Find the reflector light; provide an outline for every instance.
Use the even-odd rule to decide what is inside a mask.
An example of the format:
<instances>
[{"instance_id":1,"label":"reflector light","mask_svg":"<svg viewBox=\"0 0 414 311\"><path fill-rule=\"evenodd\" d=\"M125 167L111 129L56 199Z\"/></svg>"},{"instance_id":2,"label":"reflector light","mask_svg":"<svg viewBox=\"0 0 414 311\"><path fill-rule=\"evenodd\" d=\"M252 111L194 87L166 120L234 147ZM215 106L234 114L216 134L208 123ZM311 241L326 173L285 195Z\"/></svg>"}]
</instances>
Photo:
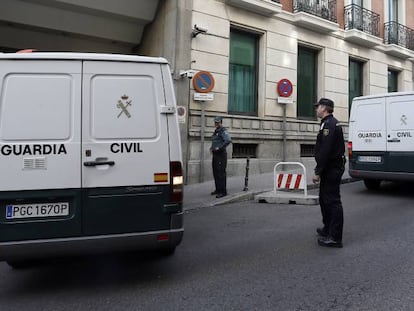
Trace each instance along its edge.
<instances>
[{"instance_id":1,"label":"reflector light","mask_svg":"<svg viewBox=\"0 0 414 311\"><path fill-rule=\"evenodd\" d=\"M35 52L38 50L34 49L23 49L16 52L17 53L30 53Z\"/></svg>"},{"instance_id":2,"label":"reflector light","mask_svg":"<svg viewBox=\"0 0 414 311\"><path fill-rule=\"evenodd\" d=\"M159 234L157 237L157 241L161 242L162 241L168 241L169 239L169 235L167 234Z\"/></svg>"}]
</instances>

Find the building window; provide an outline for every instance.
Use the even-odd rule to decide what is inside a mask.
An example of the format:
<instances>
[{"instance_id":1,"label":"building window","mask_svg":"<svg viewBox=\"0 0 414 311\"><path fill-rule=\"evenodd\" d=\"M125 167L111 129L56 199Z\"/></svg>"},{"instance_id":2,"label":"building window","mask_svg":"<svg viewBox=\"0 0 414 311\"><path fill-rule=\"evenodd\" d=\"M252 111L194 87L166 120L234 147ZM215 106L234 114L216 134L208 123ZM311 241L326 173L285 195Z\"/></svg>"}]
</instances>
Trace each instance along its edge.
<instances>
[{"instance_id":1,"label":"building window","mask_svg":"<svg viewBox=\"0 0 414 311\"><path fill-rule=\"evenodd\" d=\"M228 106L229 113L234 114L250 115L257 116L257 91L258 45L258 36L253 34L232 29L230 35L230 50L229 73L229 108Z\"/></svg>"},{"instance_id":2,"label":"building window","mask_svg":"<svg viewBox=\"0 0 414 311\"><path fill-rule=\"evenodd\" d=\"M316 117L314 106L317 100L317 57L318 51L313 49L308 48L299 46L298 49L298 58L297 81L297 114L299 118L315 119Z\"/></svg>"},{"instance_id":3,"label":"building window","mask_svg":"<svg viewBox=\"0 0 414 311\"><path fill-rule=\"evenodd\" d=\"M397 92L398 90L398 76L399 72L394 70L389 69L388 72L388 92Z\"/></svg>"},{"instance_id":4,"label":"building window","mask_svg":"<svg viewBox=\"0 0 414 311\"><path fill-rule=\"evenodd\" d=\"M358 96L362 96L363 94L363 63L359 61L351 59L349 61L349 110L348 110L350 113L353 98Z\"/></svg>"},{"instance_id":5,"label":"building window","mask_svg":"<svg viewBox=\"0 0 414 311\"><path fill-rule=\"evenodd\" d=\"M232 158L256 158L257 156L256 157L257 144L243 144L233 143L232 145L233 149Z\"/></svg>"},{"instance_id":6,"label":"building window","mask_svg":"<svg viewBox=\"0 0 414 311\"><path fill-rule=\"evenodd\" d=\"M301 144L300 147L300 156L303 157L313 157L314 155L314 149L315 145L313 144Z\"/></svg>"}]
</instances>

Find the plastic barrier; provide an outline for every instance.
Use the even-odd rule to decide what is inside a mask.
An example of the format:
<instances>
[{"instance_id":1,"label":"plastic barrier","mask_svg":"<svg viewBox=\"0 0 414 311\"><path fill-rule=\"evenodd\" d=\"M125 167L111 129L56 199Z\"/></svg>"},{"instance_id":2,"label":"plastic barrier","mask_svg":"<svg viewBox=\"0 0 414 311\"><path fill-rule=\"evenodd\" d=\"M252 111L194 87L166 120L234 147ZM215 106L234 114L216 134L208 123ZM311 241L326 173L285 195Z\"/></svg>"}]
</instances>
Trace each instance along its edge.
<instances>
[{"instance_id":1,"label":"plastic barrier","mask_svg":"<svg viewBox=\"0 0 414 311\"><path fill-rule=\"evenodd\" d=\"M306 168L302 163L298 162L278 162L274 167L274 192L276 195L277 189L304 189L304 196L307 197L307 183ZM295 165L299 167L303 170L303 174L283 172L282 171L278 172L277 168L282 165Z\"/></svg>"}]
</instances>

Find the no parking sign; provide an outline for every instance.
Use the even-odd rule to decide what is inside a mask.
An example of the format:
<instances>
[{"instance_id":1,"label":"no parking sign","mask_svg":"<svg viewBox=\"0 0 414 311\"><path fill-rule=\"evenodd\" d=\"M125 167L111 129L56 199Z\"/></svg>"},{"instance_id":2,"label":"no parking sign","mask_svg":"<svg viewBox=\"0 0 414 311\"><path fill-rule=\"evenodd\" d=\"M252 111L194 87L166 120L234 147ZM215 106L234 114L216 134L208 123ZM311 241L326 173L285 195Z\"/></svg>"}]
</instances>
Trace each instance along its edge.
<instances>
[{"instance_id":1,"label":"no parking sign","mask_svg":"<svg viewBox=\"0 0 414 311\"><path fill-rule=\"evenodd\" d=\"M192 80L193 80L193 86L196 91L200 93L207 93L211 92L214 87L215 82L214 78L210 72L206 71L198 71L194 76Z\"/></svg>"},{"instance_id":2,"label":"no parking sign","mask_svg":"<svg viewBox=\"0 0 414 311\"><path fill-rule=\"evenodd\" d=\"M293 91L293 85L291 81L287 79L282 79L278 82L277 86L277 89L279 96L284 97L290 97Z\"/></svg>"}]
</instances>

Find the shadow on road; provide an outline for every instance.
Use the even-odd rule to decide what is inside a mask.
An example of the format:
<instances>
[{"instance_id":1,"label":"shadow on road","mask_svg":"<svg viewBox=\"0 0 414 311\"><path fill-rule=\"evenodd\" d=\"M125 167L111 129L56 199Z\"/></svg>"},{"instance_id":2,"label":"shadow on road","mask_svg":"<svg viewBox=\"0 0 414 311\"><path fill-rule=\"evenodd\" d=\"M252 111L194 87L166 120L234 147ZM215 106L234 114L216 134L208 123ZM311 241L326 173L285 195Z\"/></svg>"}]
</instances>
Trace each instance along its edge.
<instances>
[{"instance_id":1,"label":"shadow on road","mask_svg":"<svg viewBox=\"0 0 414 311\"><path fill-rule=\"evenodd\" d=\"M108 290L106 289L125 287L129 288L137 286L142 287L146 287L179 272L179 267L175 266L174 256L164 257L151 253L130 253L119 255L107 255L57 259L53 259L31 262L28 267L21 269L14 269L12 274L16 281L16 287L8 286L7 299L15 298L20 300L24 295L50 294L57 292Z\"/></svg>"},{"instance_id":2,"label":"shadow on road","mask_svg":"<svg viewBox=\"0 0 414 311\"><path fill-rule=\"evenodd\" d=\"M382 196L396 196L403 197L407 198L412 197L414 198L414 182L396 182L382 181L380 186L379 189L375 190L369 190L364 187L360 188L367 193L371 193Z\"/></svg>"}]
</instances>

